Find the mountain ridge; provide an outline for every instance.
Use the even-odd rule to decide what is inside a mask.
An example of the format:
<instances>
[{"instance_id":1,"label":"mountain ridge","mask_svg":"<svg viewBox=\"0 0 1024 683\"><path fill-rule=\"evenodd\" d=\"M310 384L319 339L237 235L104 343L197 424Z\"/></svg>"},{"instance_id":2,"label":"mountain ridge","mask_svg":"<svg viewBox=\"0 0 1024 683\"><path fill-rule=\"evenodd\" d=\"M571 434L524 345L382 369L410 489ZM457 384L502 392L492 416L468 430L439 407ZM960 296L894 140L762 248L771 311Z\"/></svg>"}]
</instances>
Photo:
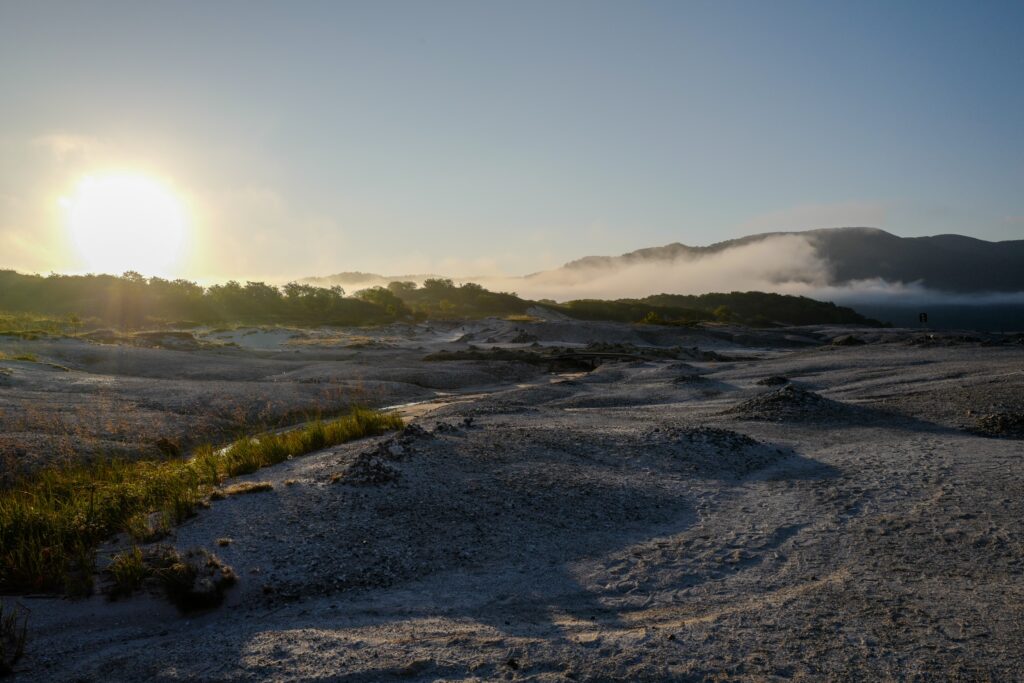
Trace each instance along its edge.
<instances>
[{"instance_id":1,"label":"mountain ridge","mask_svg":"<svg viewBox=\"0 0 1024 683\"><path fill-rule=\"evenodd\" d=\"M588 256L568 262L559 268L530 274L525 278L538 278L560 270L573 271L697 259L775 238L793 236L805 238L816 253L830 268L830 285L843 285L858 281L879 279L889 282L918 283L928 288L952 293L1015 292L1024 291L1024 240L988 241L964 235L948 233L930 236L902 237L874 227L842 227L800 231L786 231L762 233L695 247L676 242L657 247L647 247L615 256Z\"/></svg>"},{"instance_id":2,"label":"mountain ridge","mask_svg":"<svg viewBox=\"0 0 1024 683\"><path fill-rule=\"evenodd\" d=\"M941 293L960 294L1011 293L1024 292L1024 240L990 241L954 233L912 237L902 237L878 228L859 226L759 233L717 242L704 246L691 246L678 242L638 249L615 256L591 255L570 261L556 268L503 278L489 277L452 277L457 280L485 282L502 279L514 286L515 281L530 283L565 274L578 280L586 277L588 270L598 274L624 268L653 264L684 264L779 238L804 238L815 259L826 265L826 286L842 286L863 281L916 284ZM427 278L444 276L431 274L391 276L357 272L345 272L332 275L306 278L306 282L361 286L383 285L392 280L422 281Z\"/></svg>"}]
</instances>

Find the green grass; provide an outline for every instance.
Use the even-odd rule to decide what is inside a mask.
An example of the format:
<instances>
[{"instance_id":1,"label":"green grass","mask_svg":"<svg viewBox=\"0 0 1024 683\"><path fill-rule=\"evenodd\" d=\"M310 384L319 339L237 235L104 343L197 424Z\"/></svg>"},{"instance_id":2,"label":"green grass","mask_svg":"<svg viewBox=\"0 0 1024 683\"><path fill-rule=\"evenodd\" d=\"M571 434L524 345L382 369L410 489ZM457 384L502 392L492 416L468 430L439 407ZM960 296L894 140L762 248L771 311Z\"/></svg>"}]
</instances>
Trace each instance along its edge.
<instances>
[{"instance_id":1,"label":"green grass","mask_svg":"<svg viewBox=\"0 0 1024 683\"><path fill-rule=\"evenodd\" d=\"M202 446L191 459L147 460L138 461L108 460L45 469L0 492L0 592L51 591L88 592L97 545L122 530L137 538L151 532L148 516L157 511L161 525L170 526L190 516L226 478L250 473L290 458L355 439L401 428L403 422L397 414L358 409L347 415L328 421L316 420L294 430L240 439L224 449Z\"/></svg>"},{"instance_id":2,"label":"green grass","mask_svg":"<svg viewBox=\"0 0 1024 683\"><path fill-rule=\"evenodd\" d=\"M140 587L145 579L149 577L150 571L144 560L143 553L137 545L132 548L114 556L107 570L111 575L113 582L111 593L112 598L124 595L129 595Z\"/></svg>"},{"instance_id":3,"label":"green grass","mask_svg":"<svg viewBox=\"0 0 1024 683\"><path fill-rule=\"evenodd\" d=\"M48 336L60 336L77 332L87 325L95 325L97 321L93 320L84 321L75 316L69 316L65 318L27 313L0 312L0 336L7 336L30 340Z\"/></svg>"}]
</instances>

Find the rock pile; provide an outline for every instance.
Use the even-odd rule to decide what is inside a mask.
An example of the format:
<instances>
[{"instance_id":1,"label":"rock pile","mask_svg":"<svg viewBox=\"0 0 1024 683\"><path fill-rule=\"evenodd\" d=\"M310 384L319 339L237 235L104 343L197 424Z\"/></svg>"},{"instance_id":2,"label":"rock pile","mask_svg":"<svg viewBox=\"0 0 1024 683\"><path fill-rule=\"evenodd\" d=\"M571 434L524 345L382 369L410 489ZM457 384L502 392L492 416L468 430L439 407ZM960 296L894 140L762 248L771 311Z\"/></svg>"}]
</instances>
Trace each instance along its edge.
<instances>
[{"instance_id":1,"label":"rock pile","mask_svg":"<svg viewBox=\"0 0 1024 683\"><path fill-rule=\"evenodd\" d=\"M397 481L400 476L400 470L386 462L384 458L378 456L375 451L367 451L357 455L353 461L331 477L331 483L340 483L354 486L381 485Z\"/></svg>"}]
</instances>

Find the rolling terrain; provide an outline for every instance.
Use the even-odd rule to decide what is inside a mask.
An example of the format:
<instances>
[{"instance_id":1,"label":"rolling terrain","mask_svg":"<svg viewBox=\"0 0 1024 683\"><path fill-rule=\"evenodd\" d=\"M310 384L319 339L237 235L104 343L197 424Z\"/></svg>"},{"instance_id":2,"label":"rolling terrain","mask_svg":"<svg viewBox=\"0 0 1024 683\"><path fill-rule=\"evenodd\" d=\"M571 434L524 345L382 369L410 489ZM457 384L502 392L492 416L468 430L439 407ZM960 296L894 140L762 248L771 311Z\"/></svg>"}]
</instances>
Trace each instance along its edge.
<instances>
[{"instance_id":1,"label":"rolling terrain","mask_svg":"<svg viewBox=\"0 0 1024 683\"><path fill-rule=\"evenodd\" d=\"M221 607L181 615L154 590L109 602L104 563L127 542L114 538L98 556L97 595L84 601L40 596L21 599L31 610L30 642L19 680L245 680L609 680L949 678L1010 680L1024 676L1021 576L1024 553L1021 452L1024 345L1018 335L955 335L832 325L755 331L744 327L669 328L554 319L530 322L490 320L307 334L273 330L215 333L194 349L141 348L80 342L16 342L66 371L21 361L2 361L9 390L50 392L56 398L101 379L122 402L118 412L179 410L174 398L199 377L183 377L181 367L207 376L202 392L248 401L240 386L273 386L273 394L305 401L299 387L351 388L356 377L375 406L393 405L408 421L405 431L333 447L237 479L259 492L216 500L158 543L216 554L238 577Z\"/></svg>"}]
</instances>

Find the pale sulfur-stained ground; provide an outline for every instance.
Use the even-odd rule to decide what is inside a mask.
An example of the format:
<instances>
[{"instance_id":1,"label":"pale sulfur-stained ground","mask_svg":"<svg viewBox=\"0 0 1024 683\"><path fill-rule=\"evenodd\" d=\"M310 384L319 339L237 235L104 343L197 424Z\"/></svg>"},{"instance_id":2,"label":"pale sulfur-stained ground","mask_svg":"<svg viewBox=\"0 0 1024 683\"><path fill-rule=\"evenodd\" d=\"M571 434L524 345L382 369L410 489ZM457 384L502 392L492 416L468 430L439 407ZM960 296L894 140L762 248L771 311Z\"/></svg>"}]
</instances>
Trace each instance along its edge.
<instances>
[{"instance_id":1,"label":"pale sulfur-stained ground","mask_svg":"<svg viewBox=\"0 0 1024 683\"><path fill-rule=\"evenodd\" d=\"M11 362L3 401L80 400L90 382L110 382L108 395L188 423L189 412L175 412L172 396L248 398L265 392L315 402L306 388L344 386L356 377L379 405L427 401L400 409L421 429L332 448L241 478L272 483L274 490L220 500L177 529L172 541L178 548L206 547L240 575L222 607L182 616L157 594L117 601L23 598L32 611L29 650L17 677L26 680L879 680L1017 680L1024 675L1024 435L1011 428L979 433L992 416L1024 412L1024 345L912 332L814 328L768 332L727 329L692 331L605 324L483 322L376 332L377 343L303 337L301 342L181 351L97 346L68 341L37 342L40 358L71 368L68 372ZM523 330L543 345L627 342L641 349L680 347L676 357L607 362L592 372L550 374L541 366L495 361L422 361L432 351L505 346ZM380 481L367 484L358 465L372 462ZM850 332L866 345L831 345ZM721 355L710 361L691 347Z\"/></svg>"}]
</instances>

